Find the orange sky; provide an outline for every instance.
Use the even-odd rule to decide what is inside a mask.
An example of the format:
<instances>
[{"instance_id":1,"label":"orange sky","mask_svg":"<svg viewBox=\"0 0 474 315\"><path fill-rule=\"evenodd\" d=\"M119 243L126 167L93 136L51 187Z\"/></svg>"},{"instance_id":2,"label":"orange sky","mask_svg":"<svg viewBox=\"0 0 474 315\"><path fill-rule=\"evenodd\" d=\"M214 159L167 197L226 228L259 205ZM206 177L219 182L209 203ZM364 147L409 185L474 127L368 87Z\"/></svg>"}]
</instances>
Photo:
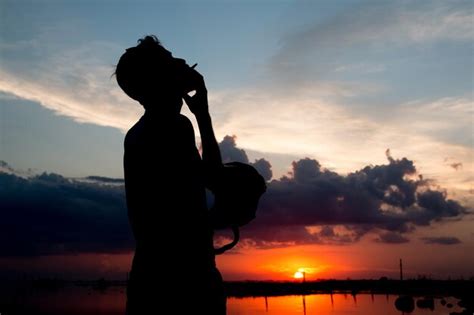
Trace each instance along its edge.
<instances>
[{"instance_id":1,"label":"orange sky","mask_svg":"<svg viewBox=\"0 0 474 315\"><path fill-rule=\"evenodd\" d=\"M274 249L259 250L251 249L234 254L228 254L218 257L218 266L227 280L243 280L247 279L266 280L292 280L295 272L300 268L305 268L307 280L334 278L339 279L378 278L385 276L394 278L398 277L399 267L399 258L403 258L406 277L415 277L419 275L427 275L436 278L459 277L460 275L473 276L474 255L470 254L471 244L461 244L464 248L436 245L430 246L420 243L408 245L404 244L397 244L391 245L374 243L368 240L364 240L359 243L351 245L308 245Z\"/></svg>"},{"instance_id":2,"label":"orange sky","mask_svg":"<svg viewBox=\"0 0 474 315\"><path fill-rule=\"evenodd\" d=\"M421 275L427 275L436 278L447 278L470 277L474 275L474 256L470 250L473 245L473 236L465 236L466 242L455 246L429 245L415 239L409 243L397 244L383 244L373 242L373 236L367 235L360 242L350 245L307 245L269 249L235 249L217 258L217 264L225 280L275 280L279 281L292 280L295 272L300 268L305 268L307 281L323 278L347 279L370 278L378 279L383 276L398 278L399 258L403 258L405 277L414 277ZM118 279L125 279L132 257L131 252L122 254L86 254L59 256L43 256L32 258L0 259L0 270L20 270L73 278L97 278L102 277ZM454 223L460 229L466 229L472 223L468 221ZM444 226L438 226L430 229L442 230Z\"/></svg>"}]
</instances>

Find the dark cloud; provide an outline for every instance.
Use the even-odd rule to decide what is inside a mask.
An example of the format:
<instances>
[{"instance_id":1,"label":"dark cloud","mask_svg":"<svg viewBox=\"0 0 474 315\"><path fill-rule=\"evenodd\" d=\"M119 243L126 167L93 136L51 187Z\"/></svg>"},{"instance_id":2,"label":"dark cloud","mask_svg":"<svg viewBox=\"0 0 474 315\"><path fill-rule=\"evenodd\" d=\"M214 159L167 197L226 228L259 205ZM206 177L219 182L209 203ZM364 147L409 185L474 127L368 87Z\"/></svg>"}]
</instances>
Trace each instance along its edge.
<instances>
[{"instance_id":1,"label":"dark cloud","mask_svg":"<svg viewBox=\"0 0 474 315\"><path fill-rule=\"evenodd\" d=\"M386 232L380 234L377 239L375 239L376 242L392 244L398 244L410 242L408 241L410 240L399 233L393 232Z\"/></svg>"},{"instance_id":2,"label":"dark cloud","mask_svg":"<svg viewBox=\"0 0 474 315\"><path fill-rule=\"evenodd\" d=\"M320 174L320 164L315 160L310 159L306 158L292 163L293 169L293 177L296 182L301 183L305 183L310 181L316 177Z\"/></svg>"},{"instance_id":3,"label":"dark cloud","mask_svg":"<svg viewBox=\"0 0 474 315\"><path fill-rule=\"evenodd\" d=\"M449 199L447 199L447 195L445 191L428 190L417 194L418 205L425 210L417 213L413 210L411 211L413 220L420 225L426 225L435 220L437 221L443 218L450 217L455 217L461 214L466 212L466 209L463 207L456 201Z\"/></svg>"},{"instance_id":4,"label":"dark cloud","mask_svg":"<svg viewBox=\"0 0 474 315\"><path fill-rule=\"evenodd\" d=\"M125 203L123 186L114 186L91 183L85 183L65 178L57 174L44 174L29 178L22 178L15 175L0 172L0 206L2 218L0 222L0 256L28 256L90 252L112 253L130 251L133 247L133 239L129 229Z\"/></svg>"},{"instance_id":5,"label":"dark cloud","mask_svg":"<svg viewBox=\"0 0 474 315\"><path fill-rule=\"evenodd\" d=\"M405 234L418 227L448 218L460 218L469 211L454 200L448 199L446 192L430 189L430 182L417 175L413 161L404 158L395 160L387 150L388 164L367 166L344 176L324 168L317 160L306 158L292 162L292 173L279 179L268 182L267 192L262 196L256 219L242 229L242 245L263 248L313 243L322 244L346 244L356 242L369 232L378 234L377 242L400 243L408 241ZM67 253L94 252L113 253L133 250L133 239L129 227L122 180L93 176L82 179L69 179L57 174L43 174L27 178L15 175L14 170L5 163L0 171L0 256L30 256ZM230 161L234 158L242 162L249 162L245 151L236 147L235 137L226 136L220 144L224 161ZM267 180L271 179L271 165L267 160L261 159L252 164ZM454 238L423 238L426 243L454 244L460 241Z\"/></svg>"},{"instance_id":6,"label":"dark cloud","mask_svg":"<svg viewBox=\"0 0 474 315\"><path fill-rule=\"evenodd\" d=\"M222 160L224 163L231 162L240 162L249 164L255 167L256 170L263 176L266 181L269 181L273 176L271 168L271 164L263 158L257 160L253 163L249 162L248 156L244 150L237 148L236 141L236 136L232 136L226 135L223 140L219 143L219 147L221 152Z\"/></svg>"},{"instance_id":7,"label":"dark cloud","mask_svg":"<svg viewBox=\"0 0 474 315\"><path fill-rule=\"evenodd\" d=\"M236 136L232 136L226 135L223 140L219 143L219 147L221 152L222 159L224 163L231 162L236 162L249 163L249 160L245 151L242 149L237 148L236 143Z\"/></svg>"},{"instance_id":8,"label":"dark cloud","mask_svg":"<svg viewBox=\"0 0 474 315\"><path fill-rule=\"evenodd\" d=\"M6 162L2 160L0 160L0 172L10 173L14 172L13 168L11 168L11 166Z\"/></svg>"},{"instance_id":9,"label":"dark cloud","mask_svg":"<svg viewBox=\"0 0 474 315\"><path fill-rule=\"evenodd\" d=\"M253 163L251 163L255 168L262 176L266 181L272 180L271 179L273 175L271 168L271 164L267 161L264 159L262 158L257 160Z\"/></svg>"},{"instance_id":10,"label":"dark cloud","mask_svg":"<svg viewBox=\"0 0 474 315\"><path fill-rule=\"evenodd\" d=\"M243 246L250 246L261 248L268 248L283 247L301 244L313 244L336 245L342 245L357 242L364 233L360 233L360 230L355 227L352 229L349 227L338 227L336 232L336 227L327 225L315 227L315 231L310 227L306 227L301 225L295 226L287 226L281 227L269 226L265 228L260 226L255 227L255 222L242 228Z\"/></svg>"},{"instance_id":11,"label":"dark cloud","mask_svg":"<svg viewBox=\"0 0 474 315\"><path fill-rule=\"evenodd\" d=\"M257 244L282 242L309 243L346 243L358 241L361 237L369 232L380 233L377 242L398 243L409 241L402 233L413 231L418 226L428 225L434 221L438 221L448 218L457 218L469 212L455 200L448 199L445 192L431 189L429 185L430 181L418 176L413 161L406 158L398 159L393 158L387 149L388 164L383 165L367 166L346 176L322 168L318 161L308 158L293 162L293 174L269 182L267 191L261 200L257 219L244 230L243 236L253 239ZM338 226L346 231L334 237L327 228L316 234L306 227L313 226ZM298 238L292 236L298 234Z\"/></svg>"},{"instance_id":12,"label":"dark cloud","mask_svg":"<svg viewBox=\"0 0 474 315\"><path fill-rule=\"evenodd\" d=\"M116 178L111 178L99 176L90 176L86 177L86 180L90 180L90 181L106 183L115 184L124 184L124 179Z\"/></svg>"},{"instance_id":13,"label":"dark cloud","mask_svg":"<svg viewBox=\"0 0 474 315\"><path fill-rule=\"evenodd\" d=\"M460 162L456 162L458 163L451 163L450 165L453 169L457 170L462 168L463 164Z\"/></svg>"},{"instance_id":14,"label":"dark cloud","mask_svg":"<svg viewBox=\"0 0 474 315\"><path fill-rule=\"evenodd\" d=\"M426 244L434 244L449 245L453 245L461 243L461 242L458 238L454 237L425 237L421 238L425 243Z\"/></svg>"}]
</instances>

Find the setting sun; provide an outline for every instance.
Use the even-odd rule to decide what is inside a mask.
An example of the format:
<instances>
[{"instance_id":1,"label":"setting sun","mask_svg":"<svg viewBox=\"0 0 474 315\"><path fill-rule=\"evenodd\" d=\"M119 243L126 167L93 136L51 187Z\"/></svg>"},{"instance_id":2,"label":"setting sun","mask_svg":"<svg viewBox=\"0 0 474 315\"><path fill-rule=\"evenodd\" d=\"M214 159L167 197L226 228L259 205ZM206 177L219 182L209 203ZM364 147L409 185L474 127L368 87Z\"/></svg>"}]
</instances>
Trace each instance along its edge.
<instances>
[{"instance_id":1,"label":"setting sun","mask_svg":"<svg viewBox=\"0 0 474 315\"><path fill-rule=\"evenodd\" d=\"M304 268L299 268L297 272L295 272L294 277L296 279L301 279L305 280L306 276L306 269Z\"/></svg>"}]
</instances>

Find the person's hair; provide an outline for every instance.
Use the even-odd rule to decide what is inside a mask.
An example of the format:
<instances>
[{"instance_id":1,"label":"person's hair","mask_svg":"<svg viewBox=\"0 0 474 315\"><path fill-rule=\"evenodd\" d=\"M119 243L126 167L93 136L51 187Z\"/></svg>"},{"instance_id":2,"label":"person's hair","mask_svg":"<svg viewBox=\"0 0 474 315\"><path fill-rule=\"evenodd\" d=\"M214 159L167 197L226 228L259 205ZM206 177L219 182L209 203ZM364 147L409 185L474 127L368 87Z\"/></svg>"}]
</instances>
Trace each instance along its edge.
<instances>
[{"instance_id":1,"label":"person's hair","mask_svg":"<svg viewBox=\"0 0 474 315\"><path fill-rule=\"evenodd\" d=\"M118 84L125 93L130 97L140 102L144 101L146 96L157 92L162 85L166 80L167 70L171 56L169 52L164 48L156 36L152 35L148 35L143 38L138 40L138 46L128 48L120 58L115 70L115 74Z\"/></svg>"}]
</instances>

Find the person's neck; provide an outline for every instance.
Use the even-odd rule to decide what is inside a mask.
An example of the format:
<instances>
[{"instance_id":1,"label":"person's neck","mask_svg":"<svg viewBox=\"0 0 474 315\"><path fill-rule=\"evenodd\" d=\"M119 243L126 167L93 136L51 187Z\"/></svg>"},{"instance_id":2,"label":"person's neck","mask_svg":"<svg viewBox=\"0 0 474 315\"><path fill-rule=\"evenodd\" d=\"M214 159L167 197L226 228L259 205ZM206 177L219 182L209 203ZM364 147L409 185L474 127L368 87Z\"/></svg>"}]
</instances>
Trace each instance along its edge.
<instances>
[{"instance_id":1,"label":"person's neck","mask_svg":"<svg viewBox=\"0 0 474 315\"><path fill-rule=\"evenodd\" d=\"M168 121L166 120L173 121L179 117L182 106L182 99L173 97L163 97L163 98L151 100L148 102L141 103L145 109L144 117L149 120L164 122Z\"/></svg>"},{"instance_id":2,"label":"person's neck","mask_svg":"<svg viewBox=\"0 0 474 315\"><path fill-rule=\"evenodd\" d=\"M160 109L146 108L144 113L144 117L151 120L170 121L174 120L178 118L180 114L181 113L176 111L172 112L166 112Z\"/></svg>"}]
</instances>

